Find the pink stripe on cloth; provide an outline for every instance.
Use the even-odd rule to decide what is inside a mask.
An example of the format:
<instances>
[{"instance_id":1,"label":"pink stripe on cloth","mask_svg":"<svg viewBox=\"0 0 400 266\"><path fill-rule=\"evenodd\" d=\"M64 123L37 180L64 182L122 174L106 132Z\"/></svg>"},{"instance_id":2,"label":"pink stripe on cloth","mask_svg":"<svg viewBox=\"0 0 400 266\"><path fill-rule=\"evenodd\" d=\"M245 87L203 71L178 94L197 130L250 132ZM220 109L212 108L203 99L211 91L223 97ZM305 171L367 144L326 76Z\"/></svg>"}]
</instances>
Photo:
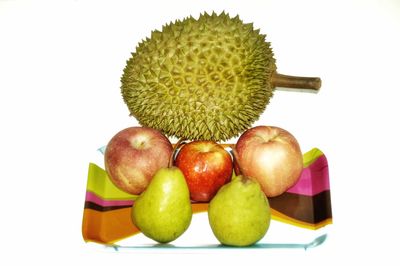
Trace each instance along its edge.
<instances>
[{"instance_id":1,"label":"pink stripe on cloth","mask_svg":"<svg viewBox=\"0 0 400 266\"><path fill-rule=\"evenodd\" d=\"M86 191L86 201L94 203L103 207L118 206L124 206L131 205L133 204L133 200L106 200L101 198L94 193L89 191Z\"/></svg>"},{"instance_id":2,"label":"pink stripe on cloth","mask_svg":"<svg viewBox=\"0 0 400 266\"><path fill-rule=\"evenodd\" d=\"M297 183L293 186L287 190L287 192L297 194L305 195L309 196L313 196L319 193L330 189L329 178L328 163L325 155L323 155L320 157L310 165L306 168L304 168L300 177Z\"/></svg>"}]
</instances>

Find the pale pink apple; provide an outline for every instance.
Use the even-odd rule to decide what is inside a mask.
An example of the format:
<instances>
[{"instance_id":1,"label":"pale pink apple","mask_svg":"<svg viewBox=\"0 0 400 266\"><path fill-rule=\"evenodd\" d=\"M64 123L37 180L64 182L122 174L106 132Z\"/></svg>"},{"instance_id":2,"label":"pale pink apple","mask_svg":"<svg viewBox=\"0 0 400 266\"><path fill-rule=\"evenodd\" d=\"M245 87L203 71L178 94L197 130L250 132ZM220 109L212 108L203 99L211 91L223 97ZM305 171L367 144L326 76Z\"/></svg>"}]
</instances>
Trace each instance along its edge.
<instances>
[{"instance_id":1,"label":"pale pink apple","mask_svg":"<svg viewBox=\"0 0 400 266\"><path fill-rule=\"evenodd\" d=\"M173 150L172 144L162 133L155 129L144 127L130 127L119 132L111 139L106 147L104 159L105 159L105 168L112 182L123 191L137 195L144 191L157 170L163 167L167 167Z\"/></svg>"},{"instance_id":2,"label":"pale pink apple","mask_svg":"<svg viewBox=\"0 0 400 266\"><path fill-rule=\"evenodd\" d=\"M258 181L267 197L272 197L280 195L287 190L297 182L301 174L303 167L303 157L298 142L292 134L282 128L271 126L258 126L248 130L241 135L236 144L236 150L242 173L247 176Z\"/></svg>"}]
</instances>

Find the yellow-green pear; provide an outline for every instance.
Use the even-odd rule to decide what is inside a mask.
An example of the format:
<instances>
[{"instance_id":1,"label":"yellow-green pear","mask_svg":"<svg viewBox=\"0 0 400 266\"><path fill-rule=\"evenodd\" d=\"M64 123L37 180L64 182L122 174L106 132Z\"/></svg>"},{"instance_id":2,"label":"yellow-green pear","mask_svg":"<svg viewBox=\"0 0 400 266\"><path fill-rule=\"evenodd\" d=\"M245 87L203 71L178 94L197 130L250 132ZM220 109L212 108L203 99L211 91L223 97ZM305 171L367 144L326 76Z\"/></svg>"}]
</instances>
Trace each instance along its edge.
<instances>
[{"instance_id":1,"label":"yellow-green pear","mask_svg":"<svg viewBox=\"0 0 400 266\"><path fill-rule=\"evenodd\" d=\"M132 207L132 216L133 222L141 231L146 236L160 243L167 243L176 239L186 231L190 224L192 216L192 211L189 190L183 174L178 167L170 167L168 168L162 168L156 172L150 183L146 189L135 201Z\"/></svg>"},{"instance_id":2,"label":"yellow-green pear","mask_svg":"<svg viewBox=\"0 0 400 266\"><path fill-rule=\"evenodd\" d=\"M213 232L217 239L224 245L237 246L248 246L254 244L264 237L269 227L271 217L269 203L259 184L255 181L241 175L239 175L230 182L222 187L211 201L209 205L208 214L209 222Z\"/></svg>"}]
</instances>

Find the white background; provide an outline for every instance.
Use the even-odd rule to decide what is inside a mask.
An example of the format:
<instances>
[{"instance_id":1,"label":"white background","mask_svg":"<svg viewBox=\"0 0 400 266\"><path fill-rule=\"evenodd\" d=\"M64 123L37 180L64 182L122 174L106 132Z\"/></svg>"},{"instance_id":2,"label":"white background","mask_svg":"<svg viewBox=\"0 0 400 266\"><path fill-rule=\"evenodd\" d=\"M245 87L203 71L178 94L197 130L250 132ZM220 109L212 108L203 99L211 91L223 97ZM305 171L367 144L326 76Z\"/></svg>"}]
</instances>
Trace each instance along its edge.
<instances>
[{"instance_id":1,"label":"white background","mask_svg":"<svg viewBox=\"0 0 400 266\"><path fill-rule=\"evenodd\" d=\"M47 265L65 265L89 263L93 265L131 265L154 262L193 265L208 263L257 264L335 265L344 262L361 264L366 262L399 265L399 201L398 196L400 133L397 115L400 111L398 100L400 59L400 1L395 1L222 1L82 1L24 1L0 0L0 229L0 265L20 265L24 263ZM321 76L323 84L319 94L277 91L262 117L256 124L276 125L287 129L296 136L304 152L316 146L327 154L330 170L334 224L331 228L327 242L313 250L274 250L237 252L143 253L106 251L101 248L91 248L82 240L81 227L88 164L94 151L105 143L119 130L137 123L129 116L120 94L120 76L127 60L139 41L167 22L190 15L197 17L203 11L214 11L218 13L224 10L233 16L237 14L246 22L253 22L272 44L279 72L287 74Z\"/></svg>"}]
</instances>

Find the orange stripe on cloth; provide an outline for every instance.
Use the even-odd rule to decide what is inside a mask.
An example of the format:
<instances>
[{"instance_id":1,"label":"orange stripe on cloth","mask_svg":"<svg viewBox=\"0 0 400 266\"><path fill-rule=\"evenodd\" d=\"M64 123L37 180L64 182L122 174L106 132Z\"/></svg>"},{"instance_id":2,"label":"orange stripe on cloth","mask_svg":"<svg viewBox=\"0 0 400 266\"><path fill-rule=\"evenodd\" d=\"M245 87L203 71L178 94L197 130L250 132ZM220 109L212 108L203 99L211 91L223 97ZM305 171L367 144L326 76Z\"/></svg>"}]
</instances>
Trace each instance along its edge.
<instances>
[{"instance_id":1,"label":"orange stripe on cloth","mask_svg":"<svg viewBox=\"0 0 400 266\"><path fill-rule=\"evenodd\" d=\"M119 240L123 239L135 234L139 233L139 231L133 223L131 219L131 208L125 208L104 212L97 211L92 209L85 208L84 211L82 227L82 234L85 241L89 241L94 242L105 244L110 244L114 243Z\"/></svg>"},{"instance_id":2,"label":"orange stripe on cloth","mask_svg":"<svg viewBox=\"0 0 400 266\"><path fill-rule=\"evenodd\" d=\"M111 244L136 234L140 232L137 227L133 223L131 217L131 207L106 211L98 211L93 209L87 208L84 209L82 228L82 233L84 240L103 244ZM191 205L193 213L206 212L208 207L208 203L195 203Z\"/></svg>"}]
</instances>

